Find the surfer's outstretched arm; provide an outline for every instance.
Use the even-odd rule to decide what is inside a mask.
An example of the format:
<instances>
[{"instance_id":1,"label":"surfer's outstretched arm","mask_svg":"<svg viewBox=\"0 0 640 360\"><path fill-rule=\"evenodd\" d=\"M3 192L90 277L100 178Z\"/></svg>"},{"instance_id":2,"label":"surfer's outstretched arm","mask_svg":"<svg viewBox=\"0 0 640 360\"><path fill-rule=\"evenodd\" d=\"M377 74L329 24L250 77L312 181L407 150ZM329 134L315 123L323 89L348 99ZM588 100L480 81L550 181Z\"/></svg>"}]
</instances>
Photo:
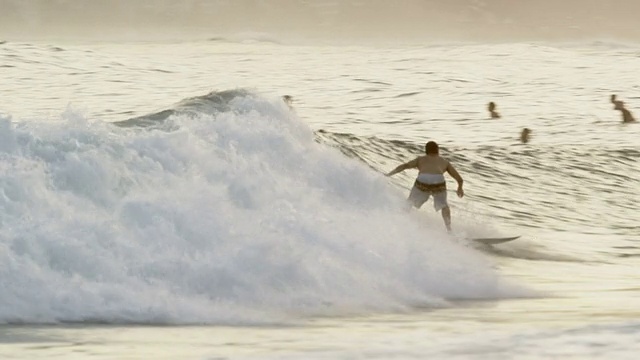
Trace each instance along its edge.
<instances>
[{"instance_id":1,"label":"surfer's outstretched arm","mask_svg":"<svg viewBox=\"0 0 640 360\"><path fill-rule=\"evenodd\" d=\"M418 160L416 157L416 159L400 165L385 175L387 176L391 176L407 169L413 168L417 168L418 166Z\"/></svg>"}]
</instances>

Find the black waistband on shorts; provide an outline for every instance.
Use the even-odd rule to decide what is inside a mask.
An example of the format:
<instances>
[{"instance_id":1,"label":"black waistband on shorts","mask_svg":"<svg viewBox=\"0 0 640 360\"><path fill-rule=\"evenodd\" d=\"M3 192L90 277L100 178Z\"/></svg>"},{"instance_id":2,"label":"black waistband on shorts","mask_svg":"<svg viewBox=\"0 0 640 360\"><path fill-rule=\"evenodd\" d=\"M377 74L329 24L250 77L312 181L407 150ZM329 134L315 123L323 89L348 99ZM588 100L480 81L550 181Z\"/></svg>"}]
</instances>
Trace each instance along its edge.
<instances>
[{"instance_id":1,"label":"black waistband on shorts","mask_svg":"<svg viewBox=\"0 0 640 360\"><path fill-rule=\"evenodd\" d=\"M420 182L417 179L414 184L415 187L424 192L437 193L439 192L446 191L446 182L435 184L428 184Z\"/></svg>"}]
</instances>

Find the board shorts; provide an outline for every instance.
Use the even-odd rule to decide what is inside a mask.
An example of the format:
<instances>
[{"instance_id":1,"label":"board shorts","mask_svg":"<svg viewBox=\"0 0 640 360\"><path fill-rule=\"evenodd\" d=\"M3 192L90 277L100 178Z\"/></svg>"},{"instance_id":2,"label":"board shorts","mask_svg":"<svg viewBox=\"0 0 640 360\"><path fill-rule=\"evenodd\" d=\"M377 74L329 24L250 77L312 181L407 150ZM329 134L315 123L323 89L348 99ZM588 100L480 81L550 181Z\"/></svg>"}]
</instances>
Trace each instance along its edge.
<instances>
[{"instance_id":1,"label":"board shorts","mask_svg":"<svg viewBox=\"0 0 640 360\"><path fill-rule=\"evenodd\" d=\"M425 174L423 173L418 176L410 192L408 199L414 207L419 208L433 195L434 201L434 208L437 212L444 208L448 207L446 186L446 182L443 174Z\"/></svg>"}]
</instances>

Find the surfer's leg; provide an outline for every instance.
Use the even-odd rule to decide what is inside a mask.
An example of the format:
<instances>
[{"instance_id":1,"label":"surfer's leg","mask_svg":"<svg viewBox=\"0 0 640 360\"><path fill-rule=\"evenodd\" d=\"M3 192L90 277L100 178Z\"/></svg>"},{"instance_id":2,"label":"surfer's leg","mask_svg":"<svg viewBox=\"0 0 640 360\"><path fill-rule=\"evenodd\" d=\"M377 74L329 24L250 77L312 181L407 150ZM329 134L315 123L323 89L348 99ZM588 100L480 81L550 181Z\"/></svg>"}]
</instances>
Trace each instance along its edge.
<instances>
[{"instance_id":1,"label":"surfer's leg","mask_svg":"<svg viewBox=\"0 0 640 360\"><path fill-rule=\"evenodd\" d=\"M450 209L448 206L442 209L442 215L447 231L451 232L451 216Z\"/></svg>"},{"instance_id":2,"label":"surfer's leg","mask_svg":"<svg viewBox=\"0 0 640 360\"><path fill-rule=\"evenodd\" d=\"M446 227L448 231L451 231L451 215L449 206L447 200L447 194L446 190L433 194L434 198L434 210L442 212L442 216Z\"/></svg>"},{"instance_id":3,"label":"surfer's leg","mask_svg":"<svg viewBox=\"0 0 640 360\"><path fill-rule=\"evenodd\" d=\"M430 194L426 192L424 192L420 190L414 186L411 190L411 191L407 200L416 208L420 208L429 198Z\"/></svg>"}]
</instances>

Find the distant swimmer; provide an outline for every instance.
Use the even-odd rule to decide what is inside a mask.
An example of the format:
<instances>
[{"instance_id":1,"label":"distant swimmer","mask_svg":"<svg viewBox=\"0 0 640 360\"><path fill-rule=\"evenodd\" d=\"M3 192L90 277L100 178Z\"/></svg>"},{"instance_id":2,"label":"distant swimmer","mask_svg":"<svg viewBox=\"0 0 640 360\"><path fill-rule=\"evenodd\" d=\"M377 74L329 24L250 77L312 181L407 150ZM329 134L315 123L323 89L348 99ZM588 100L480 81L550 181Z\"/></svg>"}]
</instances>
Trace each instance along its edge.
<instances>
[{"instance_id":1,"label":"distant swimmer","mask_svg":"<svg viewBox=\"0 0 640 360\"><path fill-rule=\"evenodd\" d=\"M496 111L496 105L494 102L490 102L488 105L488 110L490 113L491 120L492 119L497 119L501 118L500 114Z\"/></svg>"},{"instance_id":2,"label":"distant swimmer","mask_svg":"<svg viewBox=\"0 0 640 360\"><path fill-rule=\"evenodd\" d=\"M520 139L523 144L529 143L531 131L529 128L524 128L521 133L520 135Z\"/></svg>"},{"instance_id":3,"label":"distant swimmer","mask_svg":"<svg viewBox=\"0 0 640 360\"><path fill-rule=\"evenodd\" d=\"M615 93L614 95L611 95L611 101L614 105L614 110L618 110L621 111L622 115L623 123L627 123L634 122L635 120L630 111L625 108L624 103L623 101L617 100Z\"/></svg>"},{"instance_id":4,"label":"distant swimmer","mask_svg":"<svg viewBox=\"0 0 640 360\"><path fill-rule=\"evenodd\" d=\"M282 99L287 106L291 109L293 108L293 97L289 95L286 95L282 96Z\"/></svg>"},{"instance_id":5,"label":"distant swimmer","mask_svg":"<svg viewBox=\"0 0 640 360\"><path fill-rule=\"evenodd\" d=\"M449 206L447 200L446 181L444 175L445 171L458 182L457 194L460 198L464 196L463 183L463 179L449 161L439 155L439 147L437 143L433 141L429 141L425 147L426 156L420 156L415 159L400 165L386 175L391 176L407 169L417 168L419 173L410 192L408 199L414 207L419 208L433 195L434 201L434 207L436 211L442 210L442 216L447 230L451 232L451 215Z\"/></svg>"}]
</instances>

